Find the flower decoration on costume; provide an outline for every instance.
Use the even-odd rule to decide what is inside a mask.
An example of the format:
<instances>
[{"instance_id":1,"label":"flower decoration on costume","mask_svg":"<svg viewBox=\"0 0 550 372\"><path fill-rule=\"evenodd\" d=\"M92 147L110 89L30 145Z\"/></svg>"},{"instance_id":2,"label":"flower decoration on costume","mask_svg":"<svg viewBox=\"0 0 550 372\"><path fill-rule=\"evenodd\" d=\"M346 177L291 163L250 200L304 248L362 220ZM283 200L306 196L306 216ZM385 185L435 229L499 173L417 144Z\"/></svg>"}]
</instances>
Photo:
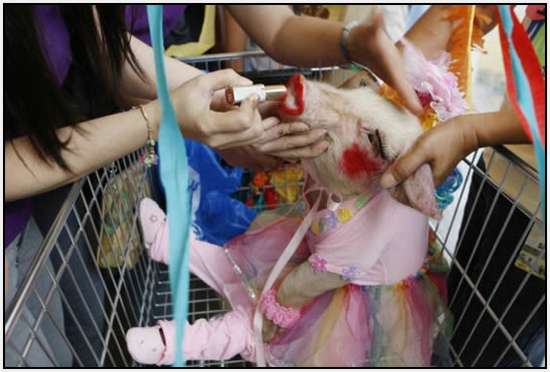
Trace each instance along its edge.
<instances>
[{"instance_id":1,"label":"flower decoration on costume","mask_svg":"<svg viewBox=\"0 0 550 372\"><path fill-rule=\"evenodd\" d=\"M352 266L347 266L349 267L345 267L342 271L342 278L347 281L351 281L357 278L360 274L360 269L356 267Z\"/></svg>"},{"instance_id":2,"label":"flower decoration on costume","mask_svg":"<svg viewBox=\"0 0 550 372\"><path fill-rule=\"evenodd\" d=\"M317 273L322 272L327 272L326 267L327 261L323 258L318 255L314 254L315 255L310 256L309 261L313 269L313 271Z\"/></svg>"},{"instance_id":3,"label":"flower decoration on costume","mask_svg":"<svg viewBox=\"0 0 550 372\"><path fill-rule=\"evenodd\" d=\"M321 231L324 232L328 231L332 229L337 226L338 221L337 220L335 213L331 211L327 211L329 212L322 217L320 222L321 224Z\"/></svg>"},{"instance_id":4,"label":"flower decoration on costume","mask_svg":"<svg viewBox=\"0 0 550 372\"><path fill-rule=\"evenodd\" d=\"M341 208L337 210L337 216L340 223L345 223L349 221L352 217L353 215L351 211L347 208Z\"/></svg>"}]
</instances>

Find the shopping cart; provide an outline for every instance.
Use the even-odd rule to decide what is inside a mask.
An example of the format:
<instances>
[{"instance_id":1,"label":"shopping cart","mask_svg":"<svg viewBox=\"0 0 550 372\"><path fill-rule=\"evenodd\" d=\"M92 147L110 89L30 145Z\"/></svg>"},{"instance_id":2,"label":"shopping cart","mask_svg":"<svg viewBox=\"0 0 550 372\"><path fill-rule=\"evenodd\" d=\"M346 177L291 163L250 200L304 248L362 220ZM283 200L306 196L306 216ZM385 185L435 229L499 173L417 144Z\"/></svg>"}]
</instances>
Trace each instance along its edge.
<instances>
[{"instance_id":1,"label":"shopping cart","mask_svg":"<svg viewBox=\"0 0 550 372\"><path fill-rule=\"evenodd\" d=\"M141 243L136 206L143 197L156 197L150 169L141 165L142 150L116 161L112 166L100 169L75 183L43 241L42 246L5 314L5 366L136 366L126 349L124 334L130 327L151 325L162 319L170 319L172 311L167 266L149 260ZM448 345L454 366L530 366L545 363L541 356L545 349L545 232L541 217L542 211L536 193L537 172L505 147L476 151L460 164L465 181L441 221L432 225L452 269L449 278L449 303L454 315L454 329ZM110 243L128 247L119 258L108 264L100 261L97 251L106 218L122 218L115 209L102 214L102 197L110 181L132 166L136 169L131 180L126 180L132 205L129 228L125 234L108 238ZM195 276L191 278L189 319L210 318L227 310L227 304ZM196 57L185 61L205 71L223 68L231 61L255 62L268 59L261 51ZM310 79L320 79L336 84L346 79L350 72L338 68L300 69ZM265 83L279 83L296 69L285 69L277 71L246 71L247 76ZM188 365L242 367L251 365L240 358L223 362L189 362ZM64 350L71 356L59 362L59 350ZM244 185L240 191L245 194L249 187Z\"/></svg>"}]
</instances>

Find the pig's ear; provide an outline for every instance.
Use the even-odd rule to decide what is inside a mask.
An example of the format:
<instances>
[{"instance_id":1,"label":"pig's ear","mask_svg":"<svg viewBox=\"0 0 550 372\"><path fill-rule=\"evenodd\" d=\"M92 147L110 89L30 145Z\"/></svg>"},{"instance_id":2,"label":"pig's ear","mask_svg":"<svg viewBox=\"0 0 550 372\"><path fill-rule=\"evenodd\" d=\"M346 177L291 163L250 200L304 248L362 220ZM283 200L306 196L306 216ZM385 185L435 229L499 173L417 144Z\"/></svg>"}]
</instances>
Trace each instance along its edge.
<instances>
[{"instance_id":1,"label":"pig's ear","mask_svg":"<svg viewBox=\"0 0 550 372\"><path fill-rule=\"evenodd\" d=\"M390 190L390 193L398 200L404 204L408 205L426 215L436 219L441 219L441 212L438 207L435 197L435 191L431 167L427 164L423 164L410 176L400 184Z\"/></svg>"}]
</instances>

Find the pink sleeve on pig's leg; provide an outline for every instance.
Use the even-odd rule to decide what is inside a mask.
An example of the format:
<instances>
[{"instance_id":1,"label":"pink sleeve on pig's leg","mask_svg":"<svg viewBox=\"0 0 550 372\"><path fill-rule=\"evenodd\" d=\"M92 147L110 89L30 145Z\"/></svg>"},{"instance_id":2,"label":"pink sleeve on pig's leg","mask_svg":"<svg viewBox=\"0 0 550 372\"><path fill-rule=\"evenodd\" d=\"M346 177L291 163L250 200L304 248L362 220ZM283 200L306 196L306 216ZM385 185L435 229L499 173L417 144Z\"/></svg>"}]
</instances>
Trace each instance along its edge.
<instances>
[{"instance_id":1,"label":"pink sleeve on pig's leg","mask_svg":"<svg viewBox=\"0 0 550 372\"><path fill-rule=\"evenodd\" d=\"M199 278L220 295L225 297L234 306L248 304L248 296L239 278L235 272L222 247L205 242L197 240L195 234L191 231L189 238L189 259L190 271ZM160 228L151 247L149 253L152 259L169 265L169 251L168 246L169 240L168 223L164 223Z\"/></svg>"},{"instance_id":2,"label":"pink sleeve on pig's leg","mask_svg":"<svg viewBox=\"0 0 550 372\"><path fill-rule=\"evenodd\" d=\"M240 307L235 310L214 318L208 319L198 319L192 324L187 323L184 334L184 357L188 360L229 360L240 353L244 358L251 361L254 359L254 346L250 312ZM174 321L160 321L159 324L163 331L166 344L165 352L162 360L157 364L162 365L172 364L174 360L175 336Z\"/></svg>"},{"instance_id":3,"label":"pink sleeve on pig's leg","mask_svg":"<svg viewBox=\"0 0 550 372\"><path fill-rule=\"evenodd\" d=\"M245 288L224 251L224 248L207 242L197 240L193 233L190 237L190 254L189 259L190 271L218 293L229 301L233 308L240 306L246 308L252 308L252 303Z\"/></svg>"}]
</instances>

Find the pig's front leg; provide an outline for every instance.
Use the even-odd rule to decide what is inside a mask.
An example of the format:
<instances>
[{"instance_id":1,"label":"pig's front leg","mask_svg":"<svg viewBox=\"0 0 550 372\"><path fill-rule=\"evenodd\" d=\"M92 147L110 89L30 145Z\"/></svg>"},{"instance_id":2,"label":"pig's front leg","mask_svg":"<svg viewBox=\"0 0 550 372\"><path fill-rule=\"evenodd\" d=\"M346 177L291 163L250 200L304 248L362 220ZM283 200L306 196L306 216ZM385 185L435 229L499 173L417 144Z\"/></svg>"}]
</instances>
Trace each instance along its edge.
<instances>
[{"instance_id":1,"label":"pig's front leg","mask_svg":"<svg viewBox=\"0 0 550 372\"><path fill-rule=\"evenodd\" d=\"M329 272L315 272L310 263L306 261L297 267L291 272L287 276L282 283L277 294L277 301L284 306L294 307L298 308L304 305L313 299L327 291L336 289L344 286L349 283L343 279L340 275Z\"/></svg>"},{"instance_id":2,"label":"pig's front leg","mask_svg":"<svg viewBox=\"0 0 550 372\"><path fill-rule=\"evenodd\" d=\"M283 281L277 293L277 302L283 306L299 308L327 291L337 289L349 283L342 279L340 275L329 272L314 272L309 262L304 262L289 273ZM280 329L272 321L264 318L264 326L262 332L264 342L269 342L277 333Z\"/></svg>"}]
</instances>

